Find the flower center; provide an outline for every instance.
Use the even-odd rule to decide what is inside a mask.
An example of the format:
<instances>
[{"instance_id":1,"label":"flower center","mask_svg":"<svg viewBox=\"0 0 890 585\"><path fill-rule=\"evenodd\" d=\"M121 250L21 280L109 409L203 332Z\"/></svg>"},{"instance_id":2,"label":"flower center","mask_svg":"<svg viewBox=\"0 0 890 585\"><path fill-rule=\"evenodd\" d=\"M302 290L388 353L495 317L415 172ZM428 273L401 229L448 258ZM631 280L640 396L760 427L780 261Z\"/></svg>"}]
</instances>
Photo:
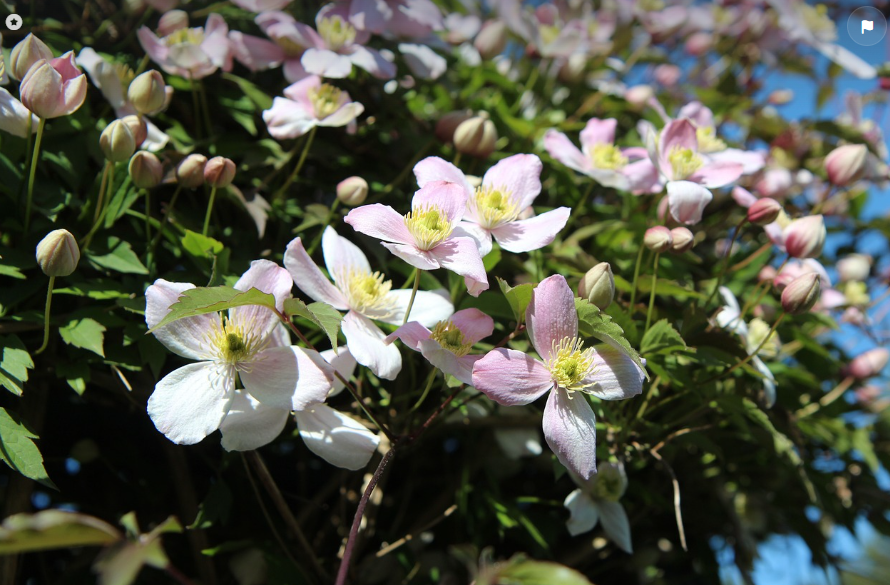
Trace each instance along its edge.
<instances>
[{"instance_id":1,"label":"flower center","mask_svg":"<svg viewBox=\"0 0 890 585\"><path fill-rule=\"evenodd\" d=\"M436 341L445 349L451 352L459 358L468 354L473 344L469 342L457 326L451 320L445 320L437 323L433 329L430 338Z\"/></svg>"},{"instance_id":2,"label":"flower center","mask_svg":"<svg viewBox=\"0 0 890 585\"><path fill-rule=\"evenodd\" d=\"M595 384L594 382L584 382L594 370L594 348L582 349L584 342L576 337L572 338L566 337L558 342L554 341L551 350L551 355L546 364L552 375L554 381L558 387L568 390L582 390Z\"/></svg>"},{"instance_id":3,"label":"flower center","mask_svg":"<svg viewBox=\"0 0 890 585\"><path fill-rule=\"evenodd\" d=\"M199 45L204 41L204 32L202 28L182 28L173 32L162 40L167 46L171 46L184 44Z\"/></svg>"},{"instance_id":4,"label":"flower center","mask_svg":"<svg viewBox=\"0 0 890 585\"><path fill-rule=\"evenodd\" d=\"M135 73L131 68L124 64L120 63L114 63L113 66L117 76L120 80L124 95L126 96L129 86L135 77Z\"/></svg>"},{"instance_id":5,"label":"flower center","mask_svg":"<svg viewBox=\"0 0 890 585\"><path fill-rule=\"evenodd\" d=\"M781 345L778 335L775 331L771 331L771 327L764 321L758 318L753 318L748 325L747 348L749 352L761 346L760 351L758 355L768 359L774 358L778 355ZM769 334L769 340L764 343L767 338Z\"/></svg>"},{"instance_id":6,"label":"flower center","mask_svg":"<svg viewBox=\"0 0 890 585\"><path fill-rule=\"evenodd\" d=\"M219 323L215 324L213 328L208 334L210 344L215 348L218 360L227 364L244 369L245 363L250 361L253 356L265 347L266 341L257 338L255 334L244 324L237 324L224 315Z\"/></svg>"},{"instance_id":7,"label":"flower center","mask_svg":"<svg viewBox=\"0 0 890 585\"><path fill-rule=\"evenodd\" d=\"M615 170L621 169L629 163L628 158L624 156L619 148L611 144L600 143L595 145L591 151L590 156L593 166L598 169Z\"/></svg>"},{"instance_id":8,"label":"flower center","mask_svg":"<svg viewBox=\"0 0 890 585\"><path fill-rule=\"evenodd\" d=\"M354 44L356 33L356 29L339 15L322 18L317 27L320 35L325 42L328 49L333 51L337 51L343 47Z\"/></svg>"},{"instance_id":9,"label":"flower center","mask_svg":"<svg viewBox=\"0 0 890 585\"><path fill-rule=\"evenodd\" d=\"M548 45L555 41L559 37L560 29L557 25L539 25L538 29L541 41L544 46Z\"/></svg>"},{"instance_id":10,"label":"flower center","mask_svg":"<svg viewBox=\"0 0 890 585\"><path fill-rule=\"evenodd\" d=\"M611 466L604 466L601 472L597 474L597 479L591 490L591 495L594 499L614 501L618 501L622 494L624 486L621 475Z\"/></svg>"},{"instance_id":11,"label":"flower center","mask_svg":"<svg viewBox=\"0 0 890 585\"><path fill-rule=\"evenodd\" d=\"M342 91L336 87L323 83L316 88L311 88L308 92L308 96L312 104L318 119L324 119L331 115L341 107Z\"/></svg>"},{"instance_id":12,"label":"flower center","mask_svg":"<svg viewBox=\"0 0 890 585\"><path fill-rule=\"evenodd\" d=\"M453 229L444 211L436 205L414 209L404 216L405 225L415 240L415 245L422 250L430 250L450 235Z\"/></svg>"},{"instance_id":13,"label":"flower center","mask_svg":"<svg viewBox=\"0 0 890 585\"><path fill-rule=\"evenodd\" d=\"M706 153L719 152L725 150L727 147L726 143L717 137L714 127L700 127L696 129L696 134L700 153L701 152Z\"/></svg>"},{"instance_id":14,"label":"flower center","mask_svg":"<svg viewBox=\"0 0 890 585\"><path fill-rule=\"evenodd\" d=\"M702 166L703 162L696 152L691 149L678 146L674 146L667 155L672 168L674 180L682 180L686 178Z\"/></svg>"},{"instance_id":15,"label":"flower center","mask_svg":"<svg viewBox=\"0 0 890 585\"><path fill-rule=\"evenodd\" d=\"M512 221L516 219L520 211L507 190L503 188L491 187L477 187L472 198L467 202L483 227L490 229Z\"/></svg>"},{"instance_id":16,"label":"flower center","mask_svg":"<svg viewBox=\"0 0 890 585\"><path fill-rule=\"evenodd\" d=\"M360 313L376 319L384 318L393 314L395 310L394 302L389 295L392 284L390 280L385 280L383 275L377 271L372 273L353 269L338 277L337 281L347 298L350 307Z\"/></svg>"}]
</instances>

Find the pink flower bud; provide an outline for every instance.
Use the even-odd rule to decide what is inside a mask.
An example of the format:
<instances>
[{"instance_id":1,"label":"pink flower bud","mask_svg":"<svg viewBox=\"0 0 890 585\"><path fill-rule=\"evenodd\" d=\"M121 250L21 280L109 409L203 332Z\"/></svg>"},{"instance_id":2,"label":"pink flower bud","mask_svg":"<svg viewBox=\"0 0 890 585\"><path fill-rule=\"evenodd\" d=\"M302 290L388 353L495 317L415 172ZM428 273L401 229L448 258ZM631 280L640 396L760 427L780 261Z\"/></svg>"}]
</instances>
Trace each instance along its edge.
<instances>
[{"instance_id":1,"label":"pink flower bud","mask_svg":"<svg viewBox=\"0 0 890 585\"><path fill-rule=\"evenodd\" d=\"M100 147L106 159L111 162L116 163L129 160L136 148L134 137L127 124L121 120L113 120L103 131L100 137Z\"/></svg>"},{"instance_id":2,"label":"pink flower bud","mask_svg":"<svg viewBox=\"0 0 890 585\"><path fill-rule=\"evenodd\" d=\"M48 61L53 59L53 54L49 47L34 35L30 33L21 41L15 45L10 54L9 71L15 79L22 80L33 65L38 61L42 59Z\"/></svg>"},{"instance_id":3,"label":"pink flower bud","mask_svg":"<svg viewBox=\"0 0 890 585\"><path fill-rule=\"evenodd\" d=\"M697 32L688 37L685 44L685 49L688 54L694 56L700 56L707 52L713 45L713 37L711 34L703 32Z\"/></svg>"},{"instance_id":4,"label":"pink flower bud","mask_svg":"<svg viewBox=\"0 0 890 585\"><path fill-rule=\"evenodd\" d=\"M879 375L887 364L890 359L890 350L883 348L874 348L863 353L853 359L848 368L849 375L857 379L867 379Z\"/></svg>"},{"instance_id":5,"label":"pink flower bud","mask_svg":"<svg viewBox=\"0 0 890 585\"><path fill-rule=\"evenodd\" d=\"M506 24L501 20L488 20L483 25L474 42L475 47L483 59L489 60L502 53L506 47L507 37L507 33Z\"/></svg>"},{"instance_id":6,"label":"pink flower bud","mask_svg":"<svg viewBox=\"0 0 890 585\"><path fill-rule=\"evenodd\" d=\"M796 258L815 258L821 255L826 235L824 220L822 215L814 215L801 218L794 220L784 229L783 234L785 247L790 256Z\"/></svg>"},{"instance_id":7,"label":"pink flower bud","mask_svg":"<svg viewBox=\"0 0 890 585\"><path fill-rule=\"evenodd\" d=\"M592 304L598 307L599 309L604 310L611 304L614 298L615 289L614 278L609 262L601 262L590 269L581 280L578 287L578 293L581 298L585 298Z\"/></svg>"},{"instance_id":8,"label":"pink flower bud","mask_svg":"<svg viewBox=\"0 0 890 585\"><path fill-rule=\"evenodd\" d=\"M681 69L675 65L669 64L663 64L656 67L654 71L654 77L657 82L666 87L672 87L677 84L681 76Z\"/></svg>"},{"instance_id":9,"label":"pink flower bud","mask_svg":"<svg viewBox=\"0 0 890 585\"><path fill-rule=\"evenodd\" d=\"M664 226L655 226L647 230L644 235L644 245L649 249L656 252L664 252L672 248L673 240L671 230Z\"/></svg>"},{"instance_id":10,"label":"pink flower bud","mask_svg":"<svg viewBox=\"0 0 890 585\"><path fill-rule=\"evenodd\" d=\"M485 117L477 116L465 121L458 125L454 133L454 146L459 152L480 158L487 158L495 149L495 144L498 138L497 132L493 122Z\"/></svg>"},{"instance_id":11,"label":"pink flower bud","mask_svg":"<svg viewBox=\"0 0 890 585\"><path fill-rule=\"evenodd\" d=\"M148 115L155 113L163 109L166 103L166 86L162 76L157 70L151 70L143 73L136 77L130 84L126 96L138 113Z\"/></svg>"},{"instance_id":12,"label":"pink flower bud","mask_svg":"<svg viewBox=\"0 0 890 585\"><path fill-rule=\"evenodd\" d=\"M682 227L677 227L672 229L671 228L672 245L671 251L678 254L683 253L691 249L694 245L694 235L688 228Z\"/></svg>"},{"instance_id":13,"label":"pink flower bud","mask_svg":"<svg viewBox=\"0 0 890 585\"><path fill-rule=\"evenodd\" d=\"M627 89L624 94L624 99L634 106L640 108L646 106L648 102L654 95L654 91L652 87L648 85L636 85Z\"/></svg>"},{"instance_id":14,"label":"pink flower bud","mask_svg":"<svg viewBox=\"0 0 890 585\"><path fill-rule=\"evenodd\" d=\"M767 281L772 280L776 277L777 273L776 268L770 265L766 265L759 271L757 279L758 279L758 282L763 282Z\"/></svg>"},{"instance_id":15,"label":"pink flower bud","mask_svg":"<svg viewBox=\"0 0 890 585\"><path fill-rule=\"evenodd\" d=\"M59 229L51 232L40 241L36 248L36 258L41 269L47 276L56 277L64 277L73 273L77 266L80 258L80 252L76 241L71 233L63 229Z\"/></svg>"},{"instance_id":16,"label":"pink flower bud","mask_svg":"<svg viewBox=\"0 0 890 585\"><path fill-rule=\"evenodd\" d=\"M152 153L145 151L138 151L130 160L128 168L129 174L133 182L138 188L149 189L153 188L160 184L163 178L163 166L157 156Z\"/></svg>"},{"instance_id":17,"label":"pink flower bud","mask_svg":"<svg viewBox=\"0 0 890 585\"><path fill-rule=\"evenodd\" d=\"M61 57L50 60L41 59L34 63L22 81L19 89L22 103L37 116L48 119L69 115L81 107L85 99L87 86L86 76L75 64L73 52L69 51Z\"/></svg>"},{"instance_id":18,"label":"pink flower bud","mask_svg":"<svg viewBox=\"0 0 890 585\"><path fill-rule=\"evenodd\" d=\"M809 311L816 303L819 299L821 292L821 282L818 273L807 273L793 280L783 291L781 295L781 303L784 310L790 314L797 314Z\"/></svg>"},{"instance_id":19,"label":"pink flower bud","mask_svg":"<svg viewBox=\"0 0 890 585\"><path fill-rule=\"evenodd\" d=\"M204 183L204 168L207 162L206 156L199 154L191 154L181 161L177 167L175 173L178 183L186 188L196 188L200 186Z\"/></svg>"},{"instance_id":20,"label":"pink flower bud","mask_svg":"<svg viewBox=\"0 0 890 585\"><path fill-rule=\"evenodd\" d=\"M227 158L218 156L209 160L204 167L203 173L205 182L210 186L220 188L228 187L232 182L235 176L236 170L234 162Z\"/></svg>"},{"instance_id":21,"label":"pink flower bud","mask_svg":"<svg viewBox=\"0 0 890 585\"><path fill-rule=\"evenodd\" d=\"M858 388L855 392L856 401L862 404L867 405L872 403L880 396L881 392L880 388L874 385L869 385Z\"/></svg>"},{"instance_id":22,"label":"pink flower bud","mask_svg":"<svg viewBox=\"0 0 890 585\"><path fill-rule=\"evenodd\" d=\"M783 210L781 204L774 199L768 198L762 198L753 203L748 209L747 216L748 221L757 226L764 226L771 223L777 219L779 215Z\"/></svg>"},{"instance_id":23,"label":"pink flower bud","mask_svg":"<svg viewBox=\"0 0 890 585\"><path fill-rule=\"evenodd\" d=\"M142 117L135 115L129 115L121 118L122 122L127 125L133 135L135 146L138 149L148 137L148 129L146 121Z\"/></svg>"},{"instance_id":24,"label":"pink flower bud","mask_svg":"<svg viewBox=\"0 0 890 585\"><path fill-rule=\"evenodd\" d=\"M364 178L357 176L352 176L338 183L336 190L336 194L338 199L347 206L357 206L362 204L367 197L369 189L368 183Z\"/></svg>"},{"instance_id":25,"label":"pink flower bud","mask_svg":"<svg viewBox=\"0 0 890 585\"><path fill-rule=\"evenodd\" d=\"M457 127L463 122L473 117L472 110L465 110L463 111L455 111L444 114L436 123L435 132L436 137L442 142L447 144L453 142L454 134Z\"/></svg>"},{"instance_id":26,"label":"pink flower bud","mask_svg":"<svg viewBox=\"0 0 890 585\"><path fill-rule=\"evenodd\" d=\"M871 256L863 254L851 254L838 261L836 268L840 276L840 280L844 282L857 281L864 281L868 278L873 260Z\"/></svg>"},{"instance_id":27,"label":"pink flower bud","mask_svg":"<svg viewBox=\"0 0 890 585\"><path fill-rule=\"evenodd\" d=\"M825 157L825 167L830 183L839 186L844 186L861 178L865 170L868 151L864 144L839 146Z\"/></svg>"}]
</instances>

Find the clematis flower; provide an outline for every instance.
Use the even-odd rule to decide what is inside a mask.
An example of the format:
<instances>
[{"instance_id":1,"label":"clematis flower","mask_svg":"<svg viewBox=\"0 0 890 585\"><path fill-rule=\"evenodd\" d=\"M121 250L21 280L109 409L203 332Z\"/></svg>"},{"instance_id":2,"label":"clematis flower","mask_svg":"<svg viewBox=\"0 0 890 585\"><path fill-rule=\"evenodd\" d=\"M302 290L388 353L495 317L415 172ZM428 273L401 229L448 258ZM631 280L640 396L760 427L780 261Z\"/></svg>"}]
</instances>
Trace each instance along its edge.
<instances>
[{"instance_id":1,"label":"clematis flower","mask_svg":"<svg viewBox=\"0 0 890 585\"><path fill-rule=\"evenodd\" d=\"M516 154L500 161L486 172L479 187L473 189L464 174L457 167L438 157L429 157L419 162L413 169L421 189L439 184L451 186L459 196L467 201L466 211L461 222L455 229L455 235L468 236L475 240L483 257L492 250L492 238L496 239L503 249L516 253L536 250L552 242L556 235L565 225L571 212L571 208L561 207L528 219L519 219L522 213L528 210L541 189L540 175L543 165L536 155Z\"/></svg>"},{"instance_id":2,"label":"clematis flower","mask_svg":"<svg viewBox=\"0 0 890 585\"><path fill-rule=\"evenodd\" d=\"M552 157L570 168L590 177L601 185L638 194L656 192L661 188L658 179L658 172L649 159L647 149L640 147L619 148L614 144L617 121L613 119L600 119L594 118L589 120L580 135L581 150L574 146L566 135L554 129L548 130L544 138L544 146Z\"/></svg>"},{"instance_id":3,"label":"clematis flower","mask_svg":"<svg viewBox=\"0 0 890 585\"><path fill-rule=\"evenodd\" d=\"M22 80L19 89L22 104L40 118L49 119L70 115L81 107L86 97L87 82L85 74L76 66L73 52L69 51L60 57L49 60L41 59L35 62Z\"/></svg>"},{"instance_id":4,"label":"clematis flower","mask_svg":"<svg viewBox=\"0 0 890 585\"><path fill-rule=\"evenodd\" d=\"M285 79L292 83L296 82L309 76L301 62L301 58L306 49L323 45L323 40L311 26L298 22L290 14L273 10L260 12L255 19L256 23L271 40L245 34L239 31L229 31L229 38L235 58L252 71L263 70L282 66Z\"/></svg>"},{"instance_id":5,"label":"clematis flower","mask_svg":"<svg viewBox=\"0 0 890 585\"><path fill-rule=\"evenodd\" d=\"M148 413L157 428L172 441L179 444L195 444L223 425L233 407L236 413L249 409L271 416L265 407L277 410L298 411L325 400L334 378L332 367L315 351L292 346L276 315L266 307L247 306L230 309L227 316L207 314L177 320L154 331L155 337L171 351L183 357L199 361L173 371L158 382L148 402ZM255 288L273 295L280 311L293 285L287 271L269 260L255 260L234 286L243 291ZM156 327L184 291L194 288L193 284L169 282L160 278L146 290L146 322L149 328ZM252 436L253 429L232 424L227 426L227 445L232 448L264 441L268 436ZM239 378L244 391L235 389Z\"/></svg>"},{"instance_id":6,"label":"clematis flower","mask_svg":"<svg viewBox=\"0 0 890 585\"><path fill-rule=\"evenodd\" d=\"M33 114L17 99L4 88L0 88L0 130L22 138L27 137L28 131L28 118L31 117L31 124L30 128L32 134L36 132L38 127L39 119Z\"/></svg>"},{"instance_id":7,"label":"clematis flower","mask_svg":"<svg viewBox=\"0 0 890 585\"><path fill-rule=\"evenodd\" d=\"M472 372L474 363L483 357L479 355L468 355L473 346L482 339L491 335L494 329L494 323L491 317L474 308L460 310L447 319L439 321L431 330L416 321L410 321L385 338L384 342L388 344L398 338L409 348L420 352L431 364L445 373L453 376L467 385L472 385Z\"/></svg>"},{"instance_id":8,"label":"clematis flower","mask_svg":"<svg viewBox=\"0 0 890 585\"><path fill-rule=\"evenodd\" d=\"M338 7L348 5L348 19L357 29L384 36L402 38L420 38L427 37L433 31L443 30L443 14L432 0L347 0L337 3Z\"/></svg>"},{"instance_id":9,"label":"clematis flower","mask_svg":"<svg viewBox=\"0 0 890 585\"><path fill-rule=\"evenodd\" d=\"M726 143L717 136L713 113L707 106L697 101L693 101L679 109L677 119L689 119L695 127L700 155L708 162L722 162L741 163L743 167L742 175L748 175L758 172L765 166L766 160L764 153L751 151L728 147Z\"/></svg>"},{"instance_id":10,"label":"clematis flower","mask_svg":"<svg viewBox=\"0 0 890 585\"><path fill-rule=\"evenodd\" d=\"M228 38L228 28L222 16L213 12L208 18L204 27L180 28L161 38L144 26L137 31L137 35L143 48L152 60L168 73L191 79L201 79L210 75L220 68L227 72L232 68L232 53Z\"/></svg>"},{"instance_id":11,"label":"clematis flower","mask_svg":"<svg viewBox=\"0 0 890 585\"><path fill-rule=\"evenodd\" d=\"M339 127L352 123L364 110L364 106L357 102L352 102L348 93L321 81L318 76L310 76L284 89L285 98L275 97L271 108L263 112L263 119L266 123L271 135L278 140L293 138L301 136L316 126L327 127Z\"/></svg>"},{"instance_id":12,"label":"clematis flower","mask_svg":"<svg viewBox=\"0 0 890 585\"><path fill-rule=\"evenodd\" d=\"M302 65L308 73L331 78L343 78L349 76L354 66L364 69L376 77L387 80L395 76L396 70L395 65L375 49L364 46L370 38L370 32L356 27L350 22L348 11L344 5L328 4L319 11L316 17L316 28L320 42L306 49L301 58Z\"/></svg>"},{"instance_id":13,"label":"clematis flower","mask_svg":"<svg viewBox=\"0 0 890 585\"><path fill-rule=\"evenodd\" d=\"M586 348L578 335L578 318L573 294L563 276L555 275L545 279L534 289L531 301L526 311L526 322L531 342L541 359L536 359L522 352L504 348L495 349L476 362L473 371L473 386L501 405L528 404L549 392L543 419L543 428L545 439L561 463L586 481L596 470L595 416L583 393L607 400L626 399L641 393L644 373L626 354L610 345L602 345Z\"/></svg>"},{"instance_id":14,"label":"clematis flower","mask_svg":"<svg viewBox=\"0 0 890 585\"><path fill-rule=\"evenodd\" d=\"M264 12L277 10L281 10L292 2L292 0L232 0L233 3L246 10L253 12Z\"/></svg>"},{"instance_id":15,"label":"clematis flower","mask_svg":"<svg viewBox=\"0 0 890 585\"><path fill-rule=\"evenodd\" d=\"M609 462L601 466L598 473L585 480L571 474L572 478L579 487L568 495L564 502L564 506L570 513L570 519L565 523L569 533L574 536L590 531L601 521L604 530L611 540L625 552L632 553L630 526L626 512L619 501L627 489L627 478L622 464Z\"/></svg>"},{"instance_id":16,"label":"clematis flower","mask_svg":"<svg viewBox=\"0 0 890 585\"><path fill-rule=\"evenodd\" d=\"M299 237L290 242L285 253L284 264L297 287L314 300L327 303L336 309L347 312L342 321L342 330L347 342L347 346L357 362L370 368L375 375L387 379L395 379L402 367L401 355L396 347L384 343L385 335L372 320L401 325L410 300L411 290L391 290L392 283L378 272L372 272L366 257L359 248L328 226L322 236L322 249L326 267L334 283L327 279L306 252ZM433 292L417 291L410 319L431 325L447 318L455 311L450 301Z\"/></svg>"},{"instance_id":17,"label":"clematis flower","mask_svg":"<svg viewBox=\"0 0 890 585\"><path fill-rule=\"evenodd\" d=\"M455 235L457 225L463 216L467 206L469 186L435 179L427 183L424 179L422 188L416 192L412 200L412 211L402 217L391 207L380 204L365 205L351 210L343 220L359 232L383 240L382 245L395 255L420 270L446 268L464 277L468 292L475 297L488 288L488 280L476 242L472 238Z\"/></svg>"}]
</instances>

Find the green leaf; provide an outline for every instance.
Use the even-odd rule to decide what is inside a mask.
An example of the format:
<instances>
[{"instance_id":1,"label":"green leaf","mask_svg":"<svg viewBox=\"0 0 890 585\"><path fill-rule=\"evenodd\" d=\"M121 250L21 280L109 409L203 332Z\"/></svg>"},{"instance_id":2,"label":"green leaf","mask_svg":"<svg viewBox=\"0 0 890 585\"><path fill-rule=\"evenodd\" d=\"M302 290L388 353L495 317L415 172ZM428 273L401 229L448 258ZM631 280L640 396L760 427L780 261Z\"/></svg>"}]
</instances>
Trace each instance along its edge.
<instances>
[{"instance_id":1,"label":"green leaf","mask_svg":"<svg viewBox=\"0 0 890 585\"><path fill-rule=\"evenodd\" d=\"M498 247L494 247L483 259L483 265L486 272L490 272L500 261L502 257L501 251Z\"/></svg>"},{"instance_id":2,"label":"green leaf","mask_svg":"<svg viewBox=\"0 0 890 585\"><path fill-rule=\"evenodd\" d=\"M225 483L221 481L217 481L211 485L210 489L206 498L199 506L197 515L194 522L187 528L192 529L207 529L214 525L225 524L228 520L231 511L233 500L233 496L231 491Z\"/></svg>"},{"instance_id":3,"label":"green leaf","mask_svg":"<svg viewBox=\"0 0 890 585\"><path fill-rule=\"evenodd\" d=\"M90 262L100 268L102 268L128 274L148 274L148 270L141 262L129 243L114 236L109 236L107 243L107 248L108 252L100 255L95 255L92 251L88 251L84 254Z\"/></svg>"},{"instance_id":4,"label":"green leaf","mask_svg":"<svg viewBox=\"0 0 890 585\"><path fill-rule=\"evenodd\" d=\"M0 458L12 468L25 476L51 488L57 489L48 476L44 468L42 456L32 439L39 438L11 416L4 408L0 408Z\"/></svg>"},{"instance_id":5,"label":"green leaf","mask_svg":"<svg viewBox=\"0 0 890 585\"><path fill-rule=\"evenodd\" d=\"M105 358L104 347L104 337L105 327L96 321L90 318L74 319L59 329L59 333L66 344L70 345L91 351Z\"/></svg>"},{"instance_id":6,"label":"green leaf","mask_svg":"<svg viewBox=\"0 0 890 585\"><path fill-rule=\"evenodd\" d=\"M210 258L219 253L224 249L224 245L219 241L212 238L187 229L185 234L181 240L183 248L189 253L194 256L204 258Z\"/></svg>"},{"instance_id":7,"label":"green leaf","mask_svg":"<svg viewBox=\"0 0 890 585\"><path fill-rule=\"evenodd\" d=\"M522 560L518 562L512 562L507 566L498 570L497 575L489 580L482 579L481 583L489 584L530 585L592 585L590 581L580 573L565 566L552 562Z\"/></svg>"},{"instance_id":8,"label":"green leaf","mask_svg":"<svg viewBox=\"0 0 890 585\"><path fill-rule=\"evenodd\" d=\"M0 361L0 384L16 395L21 396L23 388L23 384L28 380L28 370L34 368L34 364L24 345L17 336L13 335L0 338L0 347L2 347L2 361Z\"/></svg>"},{"instance_id":9,"label":"green leaf","mask_svg":"<svg viewBox=\"0 0 890 585\"><path fill-rule=\"evenodd\" d=\"M509 286L506 281L498 277L497 279L500 288L507 300L513 312L515 318L520 324L524 321L526 309L531 301L534 285L528 283L519 285L515 287Z\"/></svg>"},{"instance_id":10,"label":"green leaf","mask_svg":"<svg viewBox=\"0 0 890 585\"><path fill-rule=\"evenodd\" d=\"M649 379L649 375L638 353L630 344L625 337L622 328L612 321L611 317L585 299L575 298L575 305L578 312L579 324L579 332L586 336L593 336L623 351L640 367L647 379Z\"/></svg>"},{"instance_id":11,"label":"green leaf","mask_svg":"<svg viewBox=\"0 0 890 585\"><path fill-rule=\"evenodd\" d=\"M255 288L243 292L227 286L218 286L216 287L199 287L184 291L180 296L177 302L170 306L170 311L149 333L174 321L184 318L204 314L217 312L240 306L256 305L275 310L275 299L273 295L265 293Z\"/></svg>"},{"instance_id":12,"label":"green leaf","mask_svg":"<svg viewBox=\"0 0 890 585\"><path fill-rule=\"evenodd\" d=\"M237 84L243 93L255 103L258 109L262 110L266 110L270 108L272 104L272 98L253 83L245 79L229 73L223 73L222 77Z\"/></svg>"},{"instance_id":13,"label":"green leaf","mask_svg":"<svg viewBox=\"0 0 890 585\"><path fill-rule=\"evenodd\" d=\"M96 546L105 545L119 540L123 537L118 530L109 524L97 518L79 513L60 510L46 510L33 514L17 514L6 518L0 528L0 554L5 554L82 546Z\"/></svg>"},{"instance_id":14,"label":"green leaf","mask_svg":"<svg viewBox=\"0 0 890 585\"><path fill-rule=\"evenodd\" d=\"M655 353L671 353L679 350L686 349L686 345L682 337L666 319L662 319L654 324L646 333L642 340L640 350L642 354L647 355Z\"/></svg>"},{"instance_id":15,"label":"green leaf","mask_svg":"<svg viewBox=\"0 0 890 585\"><path fill-rule=\"evenodd\" d=\"M314 302L308 305L298 299L287 299L284 303L284 311L289 316L299 316L308 319L320 327L325 333L329 339L333 348L336 349L338 346L337 336L339 331L342 319L341 313L328 304L321 302Z\"/></svg>"}]
</instances>

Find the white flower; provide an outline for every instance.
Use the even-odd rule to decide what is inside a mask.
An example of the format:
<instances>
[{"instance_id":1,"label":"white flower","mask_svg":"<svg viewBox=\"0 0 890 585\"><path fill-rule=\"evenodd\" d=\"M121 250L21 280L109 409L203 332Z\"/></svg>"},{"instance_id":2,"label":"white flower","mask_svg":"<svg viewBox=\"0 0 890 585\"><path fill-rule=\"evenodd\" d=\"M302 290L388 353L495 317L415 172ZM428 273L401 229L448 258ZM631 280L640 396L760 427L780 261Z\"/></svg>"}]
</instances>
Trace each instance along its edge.
<instances>
[{"instance_id":1,"label":"white flower","mask_svg":"<svg viewBox=\"0 0 890 585\"><path fill-rule=\"evenodd\" d=\"M569 473L579 487L568 495L563 505L572 514L566 524L567 528L572 536L591 531L601 520L605 533L623 550L632 554L632 547L629 520L623 507L618 501L623 495L628 484L623 465L619 463L606 463L601 465L597 473L592 475L589 480L584 480L572 473Z\"/></svg>"}]
</instances>

